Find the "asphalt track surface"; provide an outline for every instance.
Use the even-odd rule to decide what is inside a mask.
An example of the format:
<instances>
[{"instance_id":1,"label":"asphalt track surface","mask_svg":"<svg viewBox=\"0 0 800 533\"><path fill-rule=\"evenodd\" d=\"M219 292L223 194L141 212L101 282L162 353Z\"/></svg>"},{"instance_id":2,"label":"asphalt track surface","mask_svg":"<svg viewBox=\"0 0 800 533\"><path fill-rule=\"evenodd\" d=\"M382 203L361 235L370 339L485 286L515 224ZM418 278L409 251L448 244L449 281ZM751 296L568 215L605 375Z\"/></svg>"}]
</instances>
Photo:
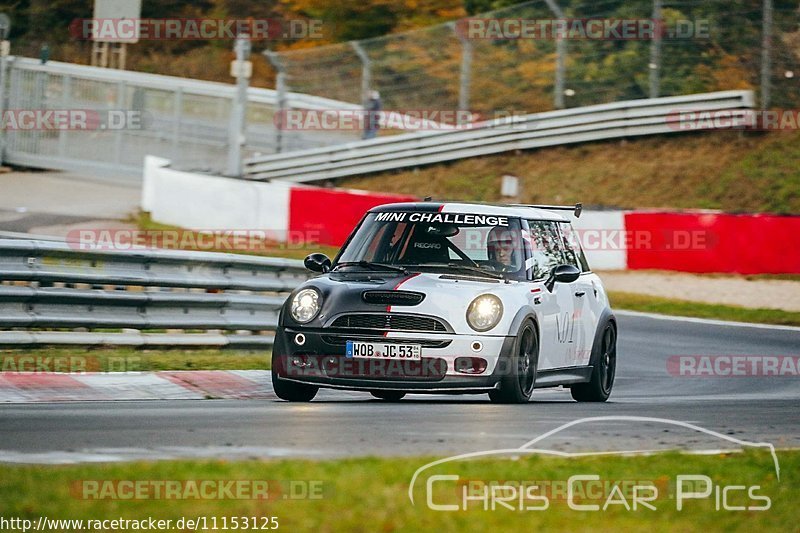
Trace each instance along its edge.
<instances>
[{"instance_id":1,"label":"asphalt track surface","mask_svg":"<svg viewBox=\"0 0 800 533\"><path fill-rule=\"evenodd\" d=\"M528 405L494 405L485 396L408 396L401 403L385 403L362 393L323 391L310 404L295 404L274 400L198 400L0 405L0 461L53 463L185 457L248 458L432 455L437 456L516 447L563 424L583 418L624 416L653 417L690 423L747 442L768 442L780 448L800 446L800 377L793 375L762 377L680 377L667 372L667 359L680 355L800 356L800 329L722 325L711 322L664 319L627 313L619 315L618 367L616 384L610 401L604 404L577 404L565 390L537 390ZM741 446L718 437L663 422L604 420L582 422L538 443L536 447L571 452L680 448L692 450L737 449Z\"/></svg>"}]
</instances>

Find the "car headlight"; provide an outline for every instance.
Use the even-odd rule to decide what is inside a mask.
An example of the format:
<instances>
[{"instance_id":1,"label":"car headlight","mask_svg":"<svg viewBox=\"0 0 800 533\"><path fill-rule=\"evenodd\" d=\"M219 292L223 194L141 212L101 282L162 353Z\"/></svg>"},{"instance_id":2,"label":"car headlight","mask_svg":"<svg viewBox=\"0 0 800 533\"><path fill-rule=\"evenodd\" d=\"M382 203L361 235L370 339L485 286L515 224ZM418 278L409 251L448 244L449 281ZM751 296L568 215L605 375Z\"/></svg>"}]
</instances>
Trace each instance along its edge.
<instances>
[{"instance_id":1,"label":"car headlight","mask_svg":"<svg viewBox=\"0 0 800 533\"><path fill-rule=\"evenodd\" d=\"M318 291L311 288L307 288L296 293L291 302L290 309L291 315L296 322L301 323L306 323L314 319L319 312L321 308L322 297Z\"/></svg>"},{"instance_id":2,"label":"car headlight","mask_svg":"<svg viewBox=\"0 0 800 533\"><path fill-rule=\"evenodd\" d=\"M480 332L487 331L495 327L501 318L503 313L503 308L501 300L498 297L491 294L485 294L477 297L471 302L467 310L467 321L471 328Z\"/></svg>"}]
</instances>

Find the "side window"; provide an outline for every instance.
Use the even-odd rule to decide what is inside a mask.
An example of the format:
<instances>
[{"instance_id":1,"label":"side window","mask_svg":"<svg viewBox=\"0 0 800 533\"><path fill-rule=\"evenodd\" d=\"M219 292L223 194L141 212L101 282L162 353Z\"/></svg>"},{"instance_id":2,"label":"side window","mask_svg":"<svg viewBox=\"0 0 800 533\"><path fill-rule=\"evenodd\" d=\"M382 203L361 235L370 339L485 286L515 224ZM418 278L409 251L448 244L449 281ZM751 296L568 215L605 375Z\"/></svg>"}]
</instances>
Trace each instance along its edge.
<instances>
[{"instance_id":1,"label":"side window","mask_svg":"<svg viewBox=\"0 0 800 533\"><path fill-rule=\"evenodd\" d=\"M569 223L560 223L559 225L561 232L561 239L565 257L566 257L566 263L574 266L580 269L581 268L579 263L578 256L573 245L569 240Z\"/></svg>"},{"instance_id":2,"label":"side window","mask_svg":"<svg viewBox=\"0 0 800 533\"><path fill-rule=\"evenodd\" d=\"M577 232L572 227L569 222L560 224L562 232L564 247L568 262L578 267L583 272L589 272L590 269L584 253L581 246Z\"/></svg>"},{"instance_id":3,"label":"side window","mask_svg":"<svg viewBox=\"0 0 800 533\"><path fill-rule=\"evenodd\" d=\"M531 253L533 264L534 279L542 279L547 278L553 268L564 262L563 251L563 245L561 242L561 238L555 223L546 221L529 221L532 248Z\"/></svg>"}]
</instances>

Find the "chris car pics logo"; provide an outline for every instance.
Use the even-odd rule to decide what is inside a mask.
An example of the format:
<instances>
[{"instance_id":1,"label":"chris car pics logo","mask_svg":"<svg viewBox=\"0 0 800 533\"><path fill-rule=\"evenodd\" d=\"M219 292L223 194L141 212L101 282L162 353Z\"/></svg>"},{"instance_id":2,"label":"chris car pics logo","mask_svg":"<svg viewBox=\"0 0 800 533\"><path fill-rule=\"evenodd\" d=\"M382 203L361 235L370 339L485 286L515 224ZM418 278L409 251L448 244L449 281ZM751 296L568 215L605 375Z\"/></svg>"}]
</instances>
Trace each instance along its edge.
<instances>
[{"instance_id":1,"label":"chris car pics logo","mask_svg":"<svg viewBox=\"0 0 800 533\"><path fill-rule=\"evenodd\" d=\"M762 512L771 509L772 501L762 484L738 482L734 484L721 482L704 472L686 470L675 474L625 479L606 479L596 472L579 471L559 479L544 479L520 466L519 476L512 479L475 479L458 474L457 462L495 457L518 457L540 454L566 458L584 456L650 454L653 450L616 452L610 451L573 453L537 447L538 443L567 429L585 424L615 422L629 422L670 425L701 433L726 442L726 446L760 448L768 450L773 462L776 480L780 482L780 468L774 446L767 442L753 442L740 439L685 422L667 419L635 416L608 416L584 418L564 424L535 438L516 448L503 448L456 455L428 463L416 470L409 483L408 498L416 506L415 491L424 493L424 506L438 512L545 511L556 505L565 505L572 511L584 513L621 509L632 512L673 508L682 511L696 505L706 505L717 511L740 512Z\"/></svg>"}]
</instances>

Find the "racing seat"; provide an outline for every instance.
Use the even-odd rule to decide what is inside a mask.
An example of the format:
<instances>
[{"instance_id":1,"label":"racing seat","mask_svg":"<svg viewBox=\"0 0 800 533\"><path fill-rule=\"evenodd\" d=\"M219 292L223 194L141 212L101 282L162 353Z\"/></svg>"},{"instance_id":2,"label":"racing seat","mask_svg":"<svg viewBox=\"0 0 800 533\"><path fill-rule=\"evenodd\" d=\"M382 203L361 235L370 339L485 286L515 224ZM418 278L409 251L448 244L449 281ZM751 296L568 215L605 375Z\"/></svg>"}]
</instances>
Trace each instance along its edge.
<instances>
[{"instance_id":1,"label":"racing seat","mask_svg":"<svg viewBox=\"0 0 800 533\"><path fill-rule=\"evenodd\" d=\"M445 237L426 233L417 227L407 243L407 247L400 259L402 263L414 264L423 263L447 263L450 261L449 248Z\"/></svg>"}]
</instances>

